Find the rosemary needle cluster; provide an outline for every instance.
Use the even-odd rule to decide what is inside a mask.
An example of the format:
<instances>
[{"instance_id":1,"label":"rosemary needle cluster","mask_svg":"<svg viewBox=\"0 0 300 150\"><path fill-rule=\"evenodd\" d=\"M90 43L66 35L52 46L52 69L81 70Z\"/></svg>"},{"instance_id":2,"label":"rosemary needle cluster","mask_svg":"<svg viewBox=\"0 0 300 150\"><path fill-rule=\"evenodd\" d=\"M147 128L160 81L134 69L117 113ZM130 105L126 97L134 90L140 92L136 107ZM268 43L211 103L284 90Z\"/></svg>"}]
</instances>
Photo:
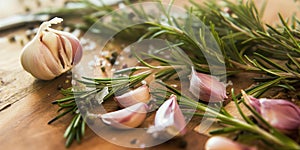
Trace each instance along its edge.
<instances>
[{"instance_id":1,"label":"rosemary needle cluster","mask_svg":"<svg viewBox=\"0 0 300 150\"><path fill-rule=\"evenodd\" d=\"M83 78L86 79L77 81L82 83L88 87L92 87L92 90L78 90L74 91L74 89L70 88L60 91L65 97L61 99L53 101L52 104L57 104L60 108L57 112L64 111L58 115L48 122L49 125L58 119L68 114L72 114L73 118L71 122L64 133L64 137L67 139L65 144L68 148L75 139L79 143L85 133L86 118L82 117L81 113L88 113L87 109L93 105L92 107L101 105L100 104L104 101L110 98L114 94L118 92L122 92L129 88L133 88L138 85L140 85L143 80L152 73L148 71L146 71L129 77L127 76L115 78L103 78L99 79L95 78ZM104 88L108 88L108 93L103 99L99 99L99 95ZM79 105L80 107L81 112L79 112Z\"/></svg>"},{"instance_id":2,"label":"rosemary needle cluster","mask_svg":"<svg viewBox=\"0 0 300 150\"><path fill-rule=\"evenodd\" d=\"M261 73L268 76L257 81L262 81L261 84L256 87L247 90L249 94L259 96L268 89L275 86L286 88L286 89L296 91L294 86L299 81L300 69L300 65L299 61L300 53L299 20L293 15L289 24L288 21L284 20L280 14L278 15L281 22L281 24L276 27L263 23L261 19L265 5L260 12L252 1L243 2L239 0L238 4L227 1L221 4L214 1L205 2L202 6L192 1L194 8L192 13L200 18L206 24L211 26L211 30L214 34L226 58L228 68L236 71Z\"/></svg>"},{"instance_id":3,"label":"rosemary needle cluster","mask_svg":"<svg viewBox=\"0 0 300 150\"><path fill-rule=\"evenodd\" d=\"M125 87L133 87L137 85L154 71L156 79L160 79L166 81L176 74L176 71L170 64L178 66L178 68L189 68L192 64L198 72L208 73L210 69L204 56L209 56L214 57L215 64L224 64L227 70L226 74L217 74L221 76L228 76L243 72L252 72L263 75L264 77L254 79L260 84L246 89L247 93L257 97L273 87L280 87L287 90L296 91L300 78L300 32L298 28L300 22L293 16L290 22L283 19L279 13L279 17L281 24L276 27L269 25L265 25L261 20L263 9L259 10L252 1L234 3L226 0L221 3L217 1L213 0L200 5L191 0L192 7L187 8L187 18L175 18L169 14L172 4L169 8L159 7L166 17L167 21L163 23L153 16L146 14L143 8L138 9L132 8L137 18L142 18L147 20L145 24L133 26L123 31L120 36L132 37L130 42L140 41L144 39L152 39L157 38L172 41L166 49L162 50L157 50L157 53L166 50L171 50L172 57L181 61L172 61L154 54L142 53L135 54L135 57L143 66L132 67L117 71L119 73L131 72L141 70L148 70L148 71L126 77L121 77L102 79L85 78L80 82L88 87L90 86L94 88L93 90L74 91L71 89L63 90L64 98L53 102L60 107L59 111L65 110L48 123L50 123L69 113L73 114L74 117L64 135L67 139L66 146L70 146L74 139L80 140L84 134L85 122L87 118L83 118L80 114L75 99L82 99L82 103L90 103L101 90L106 87L109 89L109 94L102 100L107 100L115 93L121 90ZM233 99L243 120L236 119L232 116L222 107L220 113L204 104L196 102L163 82L158 82L168 87L168 94L175 94L184 99L184 103L189 106L196 106L198 110L207 111L213 115L217 115L217 119L221 122L229 126L219 130L210 132L211 134L235 132L236 131L246 131L259 136L267 143L275 143L279 148L283 148L299 149L299 145L270 126L266 121L241 99L239 104L237 100L241 95L235 96L233 91L232 93ZM87 29L101 17L104 13L111 12L113 9L109 7L98 7L93 5L87 1L79 1L85 4L87 8L91 8L92 12L86 12L85 17L85 23L80 25L80 29ZM115 15L113 19L114 24L109 26L104 23L98 25L100 29L108 29L102 32L116 31L126 26L131 21L123 15ZM266 130L257 125L248 117L244 114L240 108L241 104L246 106L260 121L264 122L268 129ZM222 53L211 53L209 39L204 38L211 32L221 50ZM158 66L153 66L142 60L143 56L149 57L161 64ZM193 20L195 16L210 28L204 28L197 24L193 24ZM176 48L184 50L191 62L186 60ZM112 81L120 81L120 84L113 85ZM140 31L133 35L131 34L131 30ZM51 12L60 14L59 13L64 11Z\"/></svg>"}]
</instances>

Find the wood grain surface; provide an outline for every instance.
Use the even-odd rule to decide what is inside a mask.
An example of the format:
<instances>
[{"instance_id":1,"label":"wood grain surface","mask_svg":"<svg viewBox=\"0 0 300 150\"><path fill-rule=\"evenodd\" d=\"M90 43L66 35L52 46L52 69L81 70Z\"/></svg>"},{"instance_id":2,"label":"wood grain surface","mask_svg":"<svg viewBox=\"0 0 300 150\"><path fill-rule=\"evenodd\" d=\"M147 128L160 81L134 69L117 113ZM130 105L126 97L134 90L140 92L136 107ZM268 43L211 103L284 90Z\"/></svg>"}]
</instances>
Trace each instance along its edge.
<instances>
[{"instance_id":1,"label":"wood grain surface","mask_svg":"<svg viewBox=\"0 0 300 150\"><path fill-rule=\"evenodd\" d=\"M63 96L59 92L58 87L70 87L71 75L67 73L51 81L41 81L34 78L23 70L19 61L20 53L24 43L29 42L26 39L26 27L15 29L0 33L0 123L0 149L5 150L23 150L45 149L49 150L56 149L65 149L64 144L65 140L62 135L70 120L69 116L57 121L50 126L46 123L57 114L57 106L52 105L50 102ZM24 13L29 10L25 8L29 6L32 11L38 11L49 6L54 7L58 7L63 4L63 0L48 0L39 5L29 0L0 0L0 18L7 17L15 14ZM198 121L196 117L192 122L190 126L189 132L185 135L183 139L172 140L166 143L147 149L203 149L203 146L208 136L194 132L193 129ZM278 22L277 16L277 12L281 12L285 16L289 16L298 10L297 5L291 0L270 0L266 10L264 20L269 23L274 23ZM90 130L88 130L81 144L74 143L69 149L84 149L88 150L97 149L115 149L117 150L130 149L112 144L99 137ZM241 75L230 78L238 88L246 87L251 84L251 80L245 80L245 75ZM181 6L186 2L177 0L175 4ZM234 113L234 108L228 104L229 109ZM11 42L11 37L16 37L15 42ZM256 3L261 6L261 1L257 0Z\"/></svg>"}]
</instances>

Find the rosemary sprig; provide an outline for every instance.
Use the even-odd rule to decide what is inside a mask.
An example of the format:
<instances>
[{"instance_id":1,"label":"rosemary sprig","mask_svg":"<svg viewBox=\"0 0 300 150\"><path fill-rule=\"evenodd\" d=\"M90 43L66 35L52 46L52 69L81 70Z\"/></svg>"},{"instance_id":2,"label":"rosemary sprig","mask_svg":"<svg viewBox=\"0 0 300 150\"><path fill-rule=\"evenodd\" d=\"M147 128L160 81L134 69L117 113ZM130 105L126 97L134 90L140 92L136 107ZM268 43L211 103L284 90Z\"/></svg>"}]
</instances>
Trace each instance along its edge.
<instances>
[{"instance_id":1,"label":"rosemary sprig","mask_svg":"<svg viewBox=\"0 0 300 150\"><path fill-rule=\"evenodd\" d=\"M56 100L51 103L58 105L60 107L59 111L66 110L61 113L47 123L50 124L64 116L68 114L72 114L73 118L71 122L65 131L64 136L67 140L66 141L66 147L70 146L75 139L79 143L85 133L85 130L86 116L81 114L82 113L86 114L91 106L88 105L93 105L92 107L96 106L100 104L104 101L109 99L113 94L119 94L128 88L132 88L141 83L142 79L143 80L151 74L151 71L146 71L129 77L123 76L115 78L93 78L83 77L83 80L78 80L79 83L81 83L87 87L92 87L95 89L89 90L83 90L74 92L73 89L70 88L66 90L62 90L62 92L65 96L63 99ZM103 99L99 99L99 95L96 95L100 93L107 88L108 92L106 95L102 95ZM81 106L80 111L78 110Z\"/></svg>"},{"instance_id":2,"label":"rosemary sprig","mask_svg":"<svg viewBox=\"0 0 300 150\"><path fill-rule=\"evenodd\" d=\"M300 57L299 38L295 33L299 32L295 23L298 20L294 17L293 21L290 26L279 13L279 18L282 24L275 28L267 24L265 25L261 20L262 15L255 6L253 1L244 2L240 0L239 4L227 1L221 5L215 1L206 2L204 5L200 5L192 1L191 1L194 5L193 14L199 17L206 25L210 25L212 31L218 36L215 36L219 42L219 44L225 53L229 54L227 58L234 59L228 61L237 61L242 64L246 63L243 57L245 54L250 55L255 55L272 66L280 69L279 73L291 73L293 78L298 78L299 70L292 69L288 70L286 66L282 66L272 59L264 59L267 58L271 58L280 60L284 59L293 62L288 55L295 57ZM265 71L273 68L271 66L265 69L261 67L261 62L254 63L250 61L253 65L264 73L269 73ZM291 64L294 66L299 62L295 62ZM232 53L234 49L236 52ZM236 64L230 64L234 66Z\"/></svg>"}]
</instances>

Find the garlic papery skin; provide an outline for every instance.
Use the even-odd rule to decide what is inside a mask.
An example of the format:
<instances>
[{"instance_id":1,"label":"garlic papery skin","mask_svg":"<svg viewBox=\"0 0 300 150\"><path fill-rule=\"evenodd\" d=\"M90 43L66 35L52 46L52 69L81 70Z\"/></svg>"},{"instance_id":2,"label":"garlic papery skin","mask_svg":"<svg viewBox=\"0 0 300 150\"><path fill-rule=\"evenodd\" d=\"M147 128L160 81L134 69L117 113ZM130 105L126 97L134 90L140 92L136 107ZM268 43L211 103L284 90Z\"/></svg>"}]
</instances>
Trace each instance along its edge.
<instances>
[{"instance_id":1,"label":"garlic papery skin","mask_svg":"<svg viewBox=\"0 0 300 150\"><path fill-rule=\"evenodd\" d=\"M254 147L249 147L233 141L227 138L219 136L213 136L215 137L211 137L206 143L205 146L205 150L256 150L256 148Z\"/></svg>"},{"instance_id":2,"label":"garlic papery skin","mask_svg":"<svg viewBox=\"0 0 300 150\"><path fill-rule=\"evenodd\" d=\"M223 101L227 98L226 91L226 85L218 80L216 77L209 75L201 73L196 72L192 66L192 70L191 74L189 91L196 97L203 101L210 102L218 102Z\"/></svg>"},{"instance_id":3,"label":"garlic papery skin","mask_svg":"<svg viewBox=\"0 0 300 150\"><path fill-rule=\"evenodd\" d=\"M118 104L121 108L128 107L140 102L147 103L150 101L151 97L149 87L147 85L143 85L135 89L123 94L119 96L114 97L114 99Z\"/></svg>"},{"instance_id":4,"label":"garlic papery skin","mask_svg":"<svg viewBox=\"0 0 300 150\"><path fill-rule=\"evenodd\" d=\"M289 101L280 99L270 99L262 98L258 99L251 96L249 96L243 91L242 90L243 97L269 124L277 129L282 132L287 134L291 134L296 133L299 131L300 127L300 108L296 105Z\"/></svg>"},{"instance_id":5,"label":"garlic papery skin","mask_svg":"<svg viewBox=\"0 0 300 150\"><path fill-rule=\"evenodd\" d=\"M60 31L50 28L51 25L60 23L64 20L56 17L49 21L43 22L40 26L36 35L30 42L26 44L22 50L21 58L21 63L24 69L25 70L30 73L35 77L39 79L46 80L50 80L54 78L71 69L73 65L79 62L82 56L82 47L79 41L75 36L71 34L66 32Z\"/></svg>"},{"instance_id":6,"label":"garlic papery skin","mask_svg":"<svg viewBox=\"0 0 300 150\"><path fill-rule=\"evenodd\" d=\"M122 129L129 129L137 127L142 124L146 117L148 106L144 103L141 102L136 104L120 110L104 114L100 115L102 121L107 125L111 126L115 128Z\"/></svg>"},{"instance_id":7,"label":"garlic papery skin","mask_svg":"<svg viewBox=\"0 0 300 150\"><path fill-rule=\"evenodd\" d=\"M186 132L186 122L181 110L178 105L176 96L175 95L171 95L169 99L164 102L159 108L156 113L154 123L154 125L149 127L149 128L146 133L150 133L154 138L163 139L169 139L175 136L180 136L185 134Z\"/></svg>"}]
</instances>

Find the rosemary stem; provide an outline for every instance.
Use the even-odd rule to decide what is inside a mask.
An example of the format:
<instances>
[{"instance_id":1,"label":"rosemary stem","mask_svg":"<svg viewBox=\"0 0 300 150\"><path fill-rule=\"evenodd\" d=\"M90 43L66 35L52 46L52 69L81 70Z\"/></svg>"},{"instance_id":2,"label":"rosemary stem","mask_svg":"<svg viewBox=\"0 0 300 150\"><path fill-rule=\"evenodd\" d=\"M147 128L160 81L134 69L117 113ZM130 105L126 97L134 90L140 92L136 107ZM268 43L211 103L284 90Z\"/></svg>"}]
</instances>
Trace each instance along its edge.
<instances>
[{"instance_id":1,"label":"rosemary stem","mask_svg":"<svg viewBox=\"0 0 300 150\"><path fill-rule=\"evenodd\" d=\"M181 65L175 65L171 66L159 66L156 68L161 69L177 69L184 68L187 66Z\"/></svg>"},{"instance_id":2,"label":"rosemary stem","mask_svg":"<svg viewBox=\"0 0 300 150\"><path fill-rule=\"evenodd\" d=\"M227 60L232 64L238 68L243 70L246 71L255 71L260 72L260 69L257 68L249 65L245 65L237 62L233 60L229 60L231 59Z\"/></svg>"}]
</instances>

